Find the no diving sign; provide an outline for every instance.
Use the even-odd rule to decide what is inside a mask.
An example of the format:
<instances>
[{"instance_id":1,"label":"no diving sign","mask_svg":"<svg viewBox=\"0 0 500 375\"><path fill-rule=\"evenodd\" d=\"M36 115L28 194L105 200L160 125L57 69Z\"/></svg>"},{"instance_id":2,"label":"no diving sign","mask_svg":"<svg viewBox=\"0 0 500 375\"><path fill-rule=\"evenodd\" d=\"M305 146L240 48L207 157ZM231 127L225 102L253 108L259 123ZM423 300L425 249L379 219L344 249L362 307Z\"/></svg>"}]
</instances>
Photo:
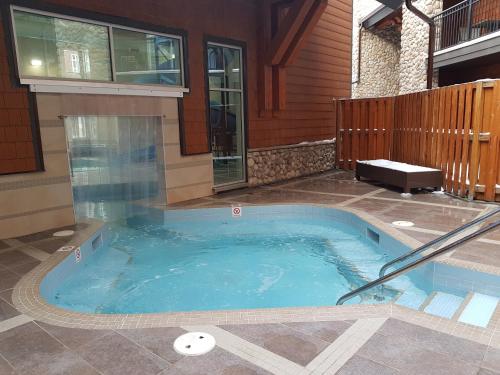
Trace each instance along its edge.
<instances>
[{"instance_id":1,"label":"no diving sign","mask_svg":"<svg viewBox=\"0 0 500 375\"><path fill-rule=\"evenodd\" d=\"M232 206L232 217L241 217L242 215L242 207L240 206Z\"/></svg>"}]
</instances>

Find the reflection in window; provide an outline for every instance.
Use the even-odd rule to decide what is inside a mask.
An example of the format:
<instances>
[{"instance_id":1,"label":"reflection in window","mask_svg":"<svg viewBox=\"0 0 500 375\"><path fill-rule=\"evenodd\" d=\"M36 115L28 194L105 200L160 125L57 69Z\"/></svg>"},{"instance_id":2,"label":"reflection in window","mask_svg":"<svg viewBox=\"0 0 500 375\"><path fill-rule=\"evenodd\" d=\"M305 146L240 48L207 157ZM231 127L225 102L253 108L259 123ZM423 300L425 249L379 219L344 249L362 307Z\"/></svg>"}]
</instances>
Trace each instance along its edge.
<instances>
[{"instance_id":1,"label":"reflection in window","mask_svg":"<svg viewBox=\"0 0 500 375\"><path fill-rule=\"evenodd\" d=\"M180 49L180 40L175 38L121 29L113 28L113 41L116 70L116 78L118 82L123 82L145 84L160 84L176 86L182 85L180 60L181 56Z\"/></svg>"},{"instance_id":2,"label":"reflection in window","mask_svg":"<svg viewBox=\"0 0 500 375\"><path fill-rule=\"evenodd\" d=\"M108 28L103 26L29 13L15 10L14 14L15 32L20 65L19 69L22 77L35 77L58 78L111 81L111 65L109 47ZM81 69L81 61L86 61L86 69Z\"/></svg>"}]
</instances>

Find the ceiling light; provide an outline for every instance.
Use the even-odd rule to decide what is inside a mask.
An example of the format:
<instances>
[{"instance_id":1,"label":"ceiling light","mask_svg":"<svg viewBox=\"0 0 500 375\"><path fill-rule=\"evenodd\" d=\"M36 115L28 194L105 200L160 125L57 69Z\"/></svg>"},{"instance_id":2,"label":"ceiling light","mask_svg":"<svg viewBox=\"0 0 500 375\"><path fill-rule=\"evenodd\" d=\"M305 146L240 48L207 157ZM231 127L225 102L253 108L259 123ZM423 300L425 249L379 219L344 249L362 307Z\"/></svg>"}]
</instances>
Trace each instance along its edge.
<instances>
[{"instance_id":1,"label":"ceiling light","mask_svg":"<svg viewBox=\"0 0 500 375\"><path fill-rule=\"evenodd\" d=\"M42 60L38 59L32 59L31 61L31 65L37 67L41 66L42 64Z\"/></svg>"}]
</instances>

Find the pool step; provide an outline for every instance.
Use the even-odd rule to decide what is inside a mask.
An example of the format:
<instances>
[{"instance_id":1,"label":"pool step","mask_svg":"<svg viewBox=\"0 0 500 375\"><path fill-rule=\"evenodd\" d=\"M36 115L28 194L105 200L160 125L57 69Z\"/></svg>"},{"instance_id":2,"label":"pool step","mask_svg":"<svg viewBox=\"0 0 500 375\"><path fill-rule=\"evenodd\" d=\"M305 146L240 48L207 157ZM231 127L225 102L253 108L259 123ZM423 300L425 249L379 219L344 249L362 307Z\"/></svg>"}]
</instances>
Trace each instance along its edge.
<instances>
[{"instance_id":1,"label":"pool step","mask_svg":"<svg viewBox=\"0 0 500 375\"><path fill-rule=\"evenodd\" d=\"M473 293L469 301L458 318L459 322L465 323L481 327L487 327L487 326L497 307L499 300L499 298L478 293Z\"/></svg>"},{"instance_id":2,"label":"pool step","mask_svg":"<svg viewBox=\"0 0 500 375\"><path fill-rule=\"evenodd\" d=\"M487 327L500 302L500 298L478 293L470 292L465 298L452 294L438 291L432 293L426 297L421 295L414 295L413 293L406 291L399 296L395 303L409 308L422 311L429 314L480 327Z\"/></svg>"},{"instance_id":3,"label":"pool step","mask_svg":"<svg viewBox=\"0 0 500 375\"><path fill-rule=\"evenodd\" d=\"M442 292L436 292L435 294L428 304L424 307L423 311L427 313L445 318L450 319L454 316L455 312L460 308L465 298L457 296L456 295Z\"/></svg>"}]
</instances>

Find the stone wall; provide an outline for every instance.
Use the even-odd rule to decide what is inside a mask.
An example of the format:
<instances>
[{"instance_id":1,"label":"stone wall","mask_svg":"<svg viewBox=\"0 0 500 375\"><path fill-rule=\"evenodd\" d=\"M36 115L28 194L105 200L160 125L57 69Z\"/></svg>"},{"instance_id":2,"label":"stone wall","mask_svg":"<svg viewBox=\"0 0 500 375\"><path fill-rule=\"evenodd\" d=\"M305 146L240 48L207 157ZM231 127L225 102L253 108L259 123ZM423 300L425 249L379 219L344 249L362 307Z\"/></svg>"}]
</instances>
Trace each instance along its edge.
<instances>
[{"instance_id":1,"label":"stone wall","mask_svg":"<svg viewBox=\"0 0 500 375\"><path fill-rule=\"evenodd\" d=\"M250 186L254 186L311 174L320 172L334 168L335 158L335 140L324 141L266 148L252 149L248 150L247 157L248 182Z\"/></svg>"},{"instance_id":2,"label":"stone wall","mask_svg":"<svg viewBox=\"0 0 500 375\"><path fill-rule=\"evenodd\" d=\"M428 43L429 33L429 29L428 25L403 6L403 18L401 36L400 78L400 94L424 90L426 89ZM431 17L442 11L442 0L418 0L413 2L413 5ZM437 82L437 73L434 77L435 84Z\"/></svg>"},{"instance_id":3,"label":"stone wall","mask_svg":"<svg viewBox=\"0 0 500 375\"><path fill-rule=\"evenodd\" d=\"M361 63L359 77L352 87L354 98L367 97L376 97L397 95L399 91L399 65L401 46L401 34L394 26L383 30L361 30Z\"/></svg>"}]
</instances>

